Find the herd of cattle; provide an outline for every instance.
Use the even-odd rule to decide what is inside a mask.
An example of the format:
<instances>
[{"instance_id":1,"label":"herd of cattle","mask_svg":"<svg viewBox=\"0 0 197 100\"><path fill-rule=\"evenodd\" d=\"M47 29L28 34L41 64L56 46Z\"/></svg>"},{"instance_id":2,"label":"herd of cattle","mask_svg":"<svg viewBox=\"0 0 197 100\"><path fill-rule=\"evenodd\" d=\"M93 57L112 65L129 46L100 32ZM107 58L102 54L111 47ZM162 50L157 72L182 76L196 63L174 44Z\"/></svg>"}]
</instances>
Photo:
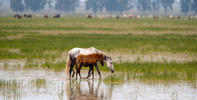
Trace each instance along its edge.
<instances>
[{"instance_id":1,"label":"herd of cattle","mask_svg":"<svg viewBox=\"0 0 197 100\"><path fill-rule=\"evenodd\" d=\"M142 17L139 15L134 15L136 16L132 15L128 15L116 16L100 16L98 15L97 17L102 19L103 18L114 18L118 19L123 18L128 18L133 19L134 18L138 19ZM20 19L23 17L26 18L32 18L32 14L24 14L23 16L18 14L15 14L14 17ZM168 15L168 18L173 19L181 19L181 16L174 16L170 15L169 17ZM61 15L59 14L55 14L57 15L52 16L52 18L60 18ZM159 16L156 16L155 15L151 16L153 19L159 19ZM90 19L94 17L90 14L88 15L87 16L88 19ZM43 15L43 18L47 18L45 19L49 18L49 15ZM186 17L183 18L190 19L191 19L191 16L188 16Z\"/></svg>"},{"instance_id":2,"label":"herd of cattle","mask_svg":"<svg viewBox=\"0 0 197 100\"><path fill-rule=\"evenodd\" d=\"M15 18L21 19L22 17L27 18L32 18L32 14L25 14L23 15L15 14L14 17ZM54 18L60 18L60 14L57 14L52 17ZM44 15L43 18L49 18L49 15Z\"/></svg>"}]
</instances>

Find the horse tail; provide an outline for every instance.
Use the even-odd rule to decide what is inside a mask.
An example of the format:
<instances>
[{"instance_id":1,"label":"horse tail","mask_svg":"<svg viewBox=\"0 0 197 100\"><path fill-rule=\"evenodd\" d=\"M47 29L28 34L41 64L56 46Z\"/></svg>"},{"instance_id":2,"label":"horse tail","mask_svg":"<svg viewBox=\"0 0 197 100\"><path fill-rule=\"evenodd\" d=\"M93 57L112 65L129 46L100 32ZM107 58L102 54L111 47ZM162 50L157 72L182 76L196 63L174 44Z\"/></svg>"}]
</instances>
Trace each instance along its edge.
<instances>
[{"instance_id":1,"label":"horse tail","mask_svg":"<svg viewBox=\"0 0 197 100\"><path fill-rule=\"evenodd\" d=\"M69 78L69 72L71 63L70 54L68 54L67 60L65 68L65 72L67 77Z\"/></svg>"}]
</instances>

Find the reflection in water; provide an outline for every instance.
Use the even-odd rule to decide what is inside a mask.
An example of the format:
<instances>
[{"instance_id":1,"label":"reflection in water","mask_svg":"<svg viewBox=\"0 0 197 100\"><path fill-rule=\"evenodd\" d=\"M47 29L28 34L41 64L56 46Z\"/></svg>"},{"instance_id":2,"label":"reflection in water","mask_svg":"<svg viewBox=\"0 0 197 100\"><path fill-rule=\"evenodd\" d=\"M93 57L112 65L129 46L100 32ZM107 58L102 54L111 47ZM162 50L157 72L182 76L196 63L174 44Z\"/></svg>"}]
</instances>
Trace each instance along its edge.
<instances>
[{"instance_id":1,"label":"reflection in water","mask_svg":"<svg viewBox=\"0 0 197 100\"><path fill-rule=\"evenodd\" d=\"M0 80L0 93L3 99L4 100L10 99L19 100L20 96L20 83L19 83L15 80L10 81Z\"/></svg>"},{"instance_id":2,"label":"reflection in water","mask_svg":"<svg viewBox=\"0 0 197 100\"><path fill-rule=\"evenodd\" d=\"M184 81L171 83L172 82L162 83L158 83L150 84L142 82L136 80L130 81L131 82L126 81L120 84L118 83L105 83L97 78L93 80L92 79L88 80L66 80L64 72L56 72L48 70L43 70L39 69L33 70L34 69L28 70L10 70L0 69L0 100L118 100L122 100L139 99L137 100L152 99L166 100L173 99L178 100L182 99L187 100L197 100L197 86L196 82L189 83Z\"/></svg>"},{"instance_id":3,"label":"reflection in water","mask_svg":"<svg viewBox=\"0 0 197 100\"><path fill-rule=\"evenodd\" d=\"M66 87L66 91L67 99L70 100L98 100L96 99L102 100L103 98L103 94L99 95L98 92L101 82L101 80L99 80L98 79L97 84L93 83L96 81L92 80L86 80L82 81L85 83L83 85L81 80L69 80ZM86 86L88 86L88 89L84 90L81 90ZM95 89L95 86L94 85L97 85Z\"/></svg>"}]
</instances>

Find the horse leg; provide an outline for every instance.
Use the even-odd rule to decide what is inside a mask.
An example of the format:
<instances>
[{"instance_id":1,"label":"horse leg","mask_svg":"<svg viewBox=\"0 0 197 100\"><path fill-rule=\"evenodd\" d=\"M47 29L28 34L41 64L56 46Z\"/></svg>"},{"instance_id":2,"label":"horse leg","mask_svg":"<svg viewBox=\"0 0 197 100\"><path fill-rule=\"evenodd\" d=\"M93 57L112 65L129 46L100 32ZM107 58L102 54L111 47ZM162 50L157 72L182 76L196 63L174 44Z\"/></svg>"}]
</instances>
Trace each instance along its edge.
<instances>
[{"instance_id":1,"label":"horse leg","mask_svg":"<svg viewBox=\"0 0 197 100\"><path fill-rule=\"evenodd\" d=\"M80 80L82 78L80 73L82 66L82 64L79 69L78 68L79 72Z\"/></svg>"},{"instance_id":2,"label":"horse leg","mask_svg":"<svg viewBox=\"0 0 197 100\"><path fill-rule=\"evenodd\" d=\"M97 64L95 64L95 66L99 75L99 78L101 78L100 72L99 68Z\"/></svg>"},{"instance_id":3,"label":"horse leg","mask_svg":"<svg viewBox=\"0 0 197 100\"><path fill-rule=\"evenodd\" d=\"M75 72L73 69L74 65L75 64L71 63L69 72L69 76L70 78L73 70L74 74ZM71 76L74 77L74 75Z\"/></svg>"},{"instance_id":4,"label":"horse leg","mask_svg":"<svg viewBox=\"0 0 197 100\"><path fill-rule=\"evenodd\" d=\"M91 65L92 71L92 77L94 80L94 67L95 66Z\"/></svg>"},{"instance_id":5,"label":"horse leg","mask_svg":"<svg viewBox=\"0 0 197 100\"><path fill-rule=\"evenodd\" d=\"M77 63L76 68L76 80L78 76L78 67L79 65Z\"/></svg>"},{"instance_id":6,"label":"horse leg","mask_svg":"<svg viewBox=\"0 0 197 100\"><path fill-rule=\"evenodd\" d=\"M89 66L89 69L88 74L86 78L89 78L91 76L92 72L91 70L92 70L91 66Z\"/></svg>"},{"instance_id":7,"label":"horse leg","mask_svg":"<svg viewBox=\"0 0 197 100\"><path fill-rule=\"evenodd\" d=\"M73 68L73 72L72 76L73 78L75 74L75 70Z\"/></svg>"}]
</instances>

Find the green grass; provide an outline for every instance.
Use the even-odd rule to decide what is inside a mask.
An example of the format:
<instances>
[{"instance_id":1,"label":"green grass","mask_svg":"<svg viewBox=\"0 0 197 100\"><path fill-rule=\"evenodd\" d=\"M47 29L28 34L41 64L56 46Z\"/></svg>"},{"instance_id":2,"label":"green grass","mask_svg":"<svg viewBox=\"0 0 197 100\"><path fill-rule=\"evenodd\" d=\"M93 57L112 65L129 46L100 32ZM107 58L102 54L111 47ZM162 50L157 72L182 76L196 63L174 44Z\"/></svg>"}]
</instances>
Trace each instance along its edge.
<instances>
[{"instance_id":1,"label":"green grass","mask_svg":"<svg viewBox=\"0 0 197 100\"><path fill-rule=\"evenodd\" d=\"M124 82L124 76L122 75L110 75L104 78L104 82L107 82L105 83L110 82Z\"/></svg>"},{"instance_id":2,"label":"green grass","mask_svg":"<svg viewBox=\"0 0 197 100\"><path fill-rule=\"evenodd\" d=\"M11 39L0 40L0 48L12 49L17 48L21 50L21 54L10 53L4 50L1 50L0 55L1 55L0 59L12 58L44 58L51 57L54 55L48 55L43 52L48 51L56 51L60 53L54 56L59 57L60 56L62 51L67 51L75 47L80 47L85 48L93 46L104 51L113 51L123 49L130 51L128 52L139 53L164 52L181 53L196 53L197 51L197 35L188 35L184 36L180 35L130 35L106 35L96 34L98 35L92 34L80 34L70 35L72 34L66 35L43 35L36 33L26 34L22 39L17 39L9 40Z\"/></svg>"},{"instance_id":3,"label":"green grass","mask_svg":"<svg viewBox=\"0 0 197 100\"><path fill-rule=\"evenodd\" d=\"M103 51L111 52L116 51L124 51L125 53L138 54L164 53L177 54L186 54L194 57L197 53L197 37L196 33L197 19L185 20L184 19L178 20L174 20L163 18L156 20L150 18L132 19L107 19L109 18L101 19L96 18L90 19L79 17L63 17L59 19L51 19L53 18L46 19L39 17L32 16L34 17L30 19L24 18L20 19L16 19L12 17L0 17L0 59L27 59L26 67L37 67L41 63L41 67L44 67L48 66L56 71L63 70L65 66L66 56L64 61L54 61L58 58L62 57L62 53L76 47L87 48L92 46L97 48ZM121 82L123 81L137 78L143 80L153 80L157 79L164 80L196 80L196 74L197 70L196 65L197 65L196 61L179 63L173 62L168 63L166 62L162 63L152 62L143 63L139 61L140 62L129 63L125 63L121 62L120 64L114 63L116 73L117 72L122 72L128 74L125 76L120 76L118 75L106 77L105 81ZM45 63L41 62L32 63L34 59L39 60L45 60ZM104 67L100 67L102 71L109 71L106 66ZM11 49L16 49L21 52L10 52ZM17 37L18 35L22 35L21 37ZM140 34L137 33L144 33Z\"/></svg>"},{"instance_id":4,"label":"green grass","mask_svg":"<svg viewBox=\"0 0 197 100\"><path fill-rule=\"evenodd\" d=\"M150 26L152 27L137 27L136 30L145 31L154 31L158 32L163 31L191 31L195 29L193 28L183 28L175 27L177 28L172 28L168 27L170 28L162 27L156 27Z\"/></svg>"},{"instance_id":5,"label":"green grass","mask_svg":"<svg viewBox=\"0 0 197 100\"><path fill-rule=\"evenodd\" d=\"M47 67L48 67L56 71L61 71L65 69L65 64L67 63L63 62L53 63L55 64L47 62L43 64L40 66L44 68Z\"/></svg>"},{"instance_id":6,"label":"green grass","mask_svg":"<svg viewBox=\"0 0 197 100\"><path fill-rule=\"evenodd\" d=\"M197 62L193 62L183 63L180 64L172 62L170 63L157 63L153 62L147 63L141 63L135 62L133 63L126 63L114 64L115 68L115 72L117 75L115 73L115 77L114 75L108 76L103 80L108 81L119 81L119 78L124 78L124 76L127 80L134 79L139 79L143 81L152 81L163 80L167 81L180 80L186 80L193 81L197 80ZM105 71L109 71L110 70L106 67L101 67L101 70ZM128 75L120 74L118 73L125 73ZM119 76L118 79L117 78L118 75Z\"/></svg>"},{"instance_id":7,"label":"green grass","mask_svg":"<svg viewBox=\"0 0 197 100\"><path fill-rule=\"evenodd\" d=\"M13 59L24 58L31 59L35 58L44 59L48 59L60 57L63 51L67 51L75 47L80 47L85 48L93 46L104 51L113 51L126 50L126 52L138 53L139 54L146 53L159 52L182 53L188 53L192 54L197 52L197 35L180 35L183 33L191 32L196 33L197 31L195 28L197 24L197 19L187 20L174 20L163 18L156 20L150 18L134 19L107 19L109 18L101 19L95 18L89 19L82 17L70 16L72 17L63 17L59 19L51 19L53 18L46 19L39 17L34 17L29 19L25 18L20 19L16 19L10 16L11 17L1 17L0 20L0 59ZM169 31L173 32L163 35L151 35L153 31L159 34L163 32ZM20 49L21 52L18 54L8 51L8 49ZM58 35L48 34L48 32L57 32L62 31L62 33L68 33L66 34L60 34ZM56 51L58 54L45 54L46 51ZM145 31L149 33L142 35L138 35L134 32L145 32ZM15 38L13 37L19 35L19 34L23 36L20 38ZM12 35L12 39L8 39L6 38ZM74 31L75 34L69 33L70 31ZM93 34L95 30L99 34ZM46 31L44 35L42 30Z\"/></svg>"},{"instance_id":8,"label":"green grass","mask_svg":"<svg viewBox=\"0 0 197 100\"><path fill-rule=\"evenodd\" d=\"M37 79L33 80L32 79L32 83L34 83L36 85L37 89L44 87L46 87L46 79L35 78Z\"/></svg>"}]
</instances>

